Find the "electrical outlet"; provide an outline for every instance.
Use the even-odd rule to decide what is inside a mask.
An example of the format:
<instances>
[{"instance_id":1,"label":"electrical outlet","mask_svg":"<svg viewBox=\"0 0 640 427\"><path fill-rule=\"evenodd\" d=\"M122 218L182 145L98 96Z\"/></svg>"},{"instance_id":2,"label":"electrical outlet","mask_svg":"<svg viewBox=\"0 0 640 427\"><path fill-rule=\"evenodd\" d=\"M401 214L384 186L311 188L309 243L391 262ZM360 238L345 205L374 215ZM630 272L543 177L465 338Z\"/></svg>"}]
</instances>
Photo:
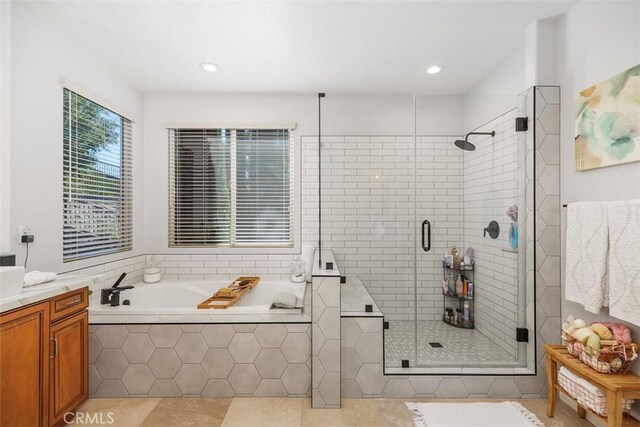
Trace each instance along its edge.
<instances>
[{"instance_id":1,"label":"electrical outlet","mask_svg":"<svg viewBox=\"0 0 640 427\"><path fill-rule=\"evenodd\" d=\"M31 230L29 226L19 226L18 229L18 240L21 244L23 241L22 236L29 235L31 235Z\"/></svg>"}]
</instances>

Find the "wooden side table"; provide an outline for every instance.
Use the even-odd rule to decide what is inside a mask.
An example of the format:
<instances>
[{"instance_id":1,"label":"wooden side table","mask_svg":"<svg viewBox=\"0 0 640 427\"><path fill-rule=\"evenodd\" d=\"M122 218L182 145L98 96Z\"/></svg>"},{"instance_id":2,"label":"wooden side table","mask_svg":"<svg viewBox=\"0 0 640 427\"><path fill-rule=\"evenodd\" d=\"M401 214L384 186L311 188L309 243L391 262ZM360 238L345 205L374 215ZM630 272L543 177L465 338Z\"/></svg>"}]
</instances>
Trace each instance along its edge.
<instances>
[{"instance_id":1,"label":"wooden side table","mask_svg":"<svg viewBox=\"0 0 640 427\"><path fill-rule=\"evenodd\" d=\"M564 346L545 344L544 348L546 353L546 368L548 388L548 396L547 417L553 417L559 391L571 398L578 406L578 414L581 418L585 418L587 410L591 412L610 427L616 427L624 425L640 425L638 421L630 417L623 418L623 399L640 399L640 377L632 373L622 374L606 374L597 372L570 354ZM607 417L603 417L582 406L558 384L558 362L573 373L583 378L604 391L607 396Z\"/></svg>"}]
</instances>

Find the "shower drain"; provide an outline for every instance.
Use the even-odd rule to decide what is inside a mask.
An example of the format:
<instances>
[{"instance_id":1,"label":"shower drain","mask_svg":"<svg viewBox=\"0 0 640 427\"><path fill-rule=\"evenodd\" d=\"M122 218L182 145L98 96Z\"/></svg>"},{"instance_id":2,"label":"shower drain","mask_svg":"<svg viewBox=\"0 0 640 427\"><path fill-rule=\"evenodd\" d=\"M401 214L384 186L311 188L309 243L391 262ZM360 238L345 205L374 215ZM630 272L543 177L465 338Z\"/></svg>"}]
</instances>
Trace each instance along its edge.
<instances>
[{"instance_id":1,"label":"shower drain","mask_svg":"<svg viewBox=\"0 0 640 427\"><path fill-rule=\"evenodd\" d=\"M437 342L429 342L429 345L434 348L443 348L443 345L441 343Z\"/></svg>"}]
</instances>

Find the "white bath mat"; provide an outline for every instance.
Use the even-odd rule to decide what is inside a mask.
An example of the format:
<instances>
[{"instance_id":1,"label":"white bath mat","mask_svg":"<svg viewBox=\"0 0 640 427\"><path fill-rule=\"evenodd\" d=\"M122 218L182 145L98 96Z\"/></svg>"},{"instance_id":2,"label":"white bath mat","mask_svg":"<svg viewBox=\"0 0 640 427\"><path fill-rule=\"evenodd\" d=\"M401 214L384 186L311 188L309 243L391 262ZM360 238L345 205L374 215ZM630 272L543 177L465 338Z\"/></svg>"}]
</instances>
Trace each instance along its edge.
<instances>
[{"instance_id":1,"label":"white bath mat","mask_svg":"<svg viewBox=\"0 0 640 427\"><path fill-rule=\"evenodd\" d=\"M544 427L543 423L532 413L519 403L506 401L499 403L480 402L474 403L406 403L407 407L418 416L414 419L416 427L496 427L500 426L511 427Z\"/></svg>"}]
</instances>

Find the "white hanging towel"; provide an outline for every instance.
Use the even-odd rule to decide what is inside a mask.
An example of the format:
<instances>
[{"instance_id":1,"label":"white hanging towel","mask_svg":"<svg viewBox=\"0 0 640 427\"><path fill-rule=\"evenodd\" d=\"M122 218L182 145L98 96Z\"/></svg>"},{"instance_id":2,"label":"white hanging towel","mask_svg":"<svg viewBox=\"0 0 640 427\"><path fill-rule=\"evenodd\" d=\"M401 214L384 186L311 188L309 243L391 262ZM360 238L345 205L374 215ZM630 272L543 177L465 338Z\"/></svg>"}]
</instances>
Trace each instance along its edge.
<instances>
[{"instance_id":1,"label":"white hanging towel","mask_svg":"<svg viewBox=\"0 0 640 427\"><path fill-rule=\"evenodd\" d=\"M640 199L615 202L609 202L608 207L609 237L609 310L611 316L640 326Z\"/></svg>"},{"instance_id":2,"label":"white hanging towel","mask_svg":"<svg viewBox=\"0 0 640 427\"><path fill-rule=\"evenodd\" d=\"M565 286L565 297L569 300L582 304L586 310L598 314L602 306L608 306L608 276L607 272L608 258L608 231L607 204L598 202L576 202L568 205L567 220Z\"/></svg>"}]
</instances>

